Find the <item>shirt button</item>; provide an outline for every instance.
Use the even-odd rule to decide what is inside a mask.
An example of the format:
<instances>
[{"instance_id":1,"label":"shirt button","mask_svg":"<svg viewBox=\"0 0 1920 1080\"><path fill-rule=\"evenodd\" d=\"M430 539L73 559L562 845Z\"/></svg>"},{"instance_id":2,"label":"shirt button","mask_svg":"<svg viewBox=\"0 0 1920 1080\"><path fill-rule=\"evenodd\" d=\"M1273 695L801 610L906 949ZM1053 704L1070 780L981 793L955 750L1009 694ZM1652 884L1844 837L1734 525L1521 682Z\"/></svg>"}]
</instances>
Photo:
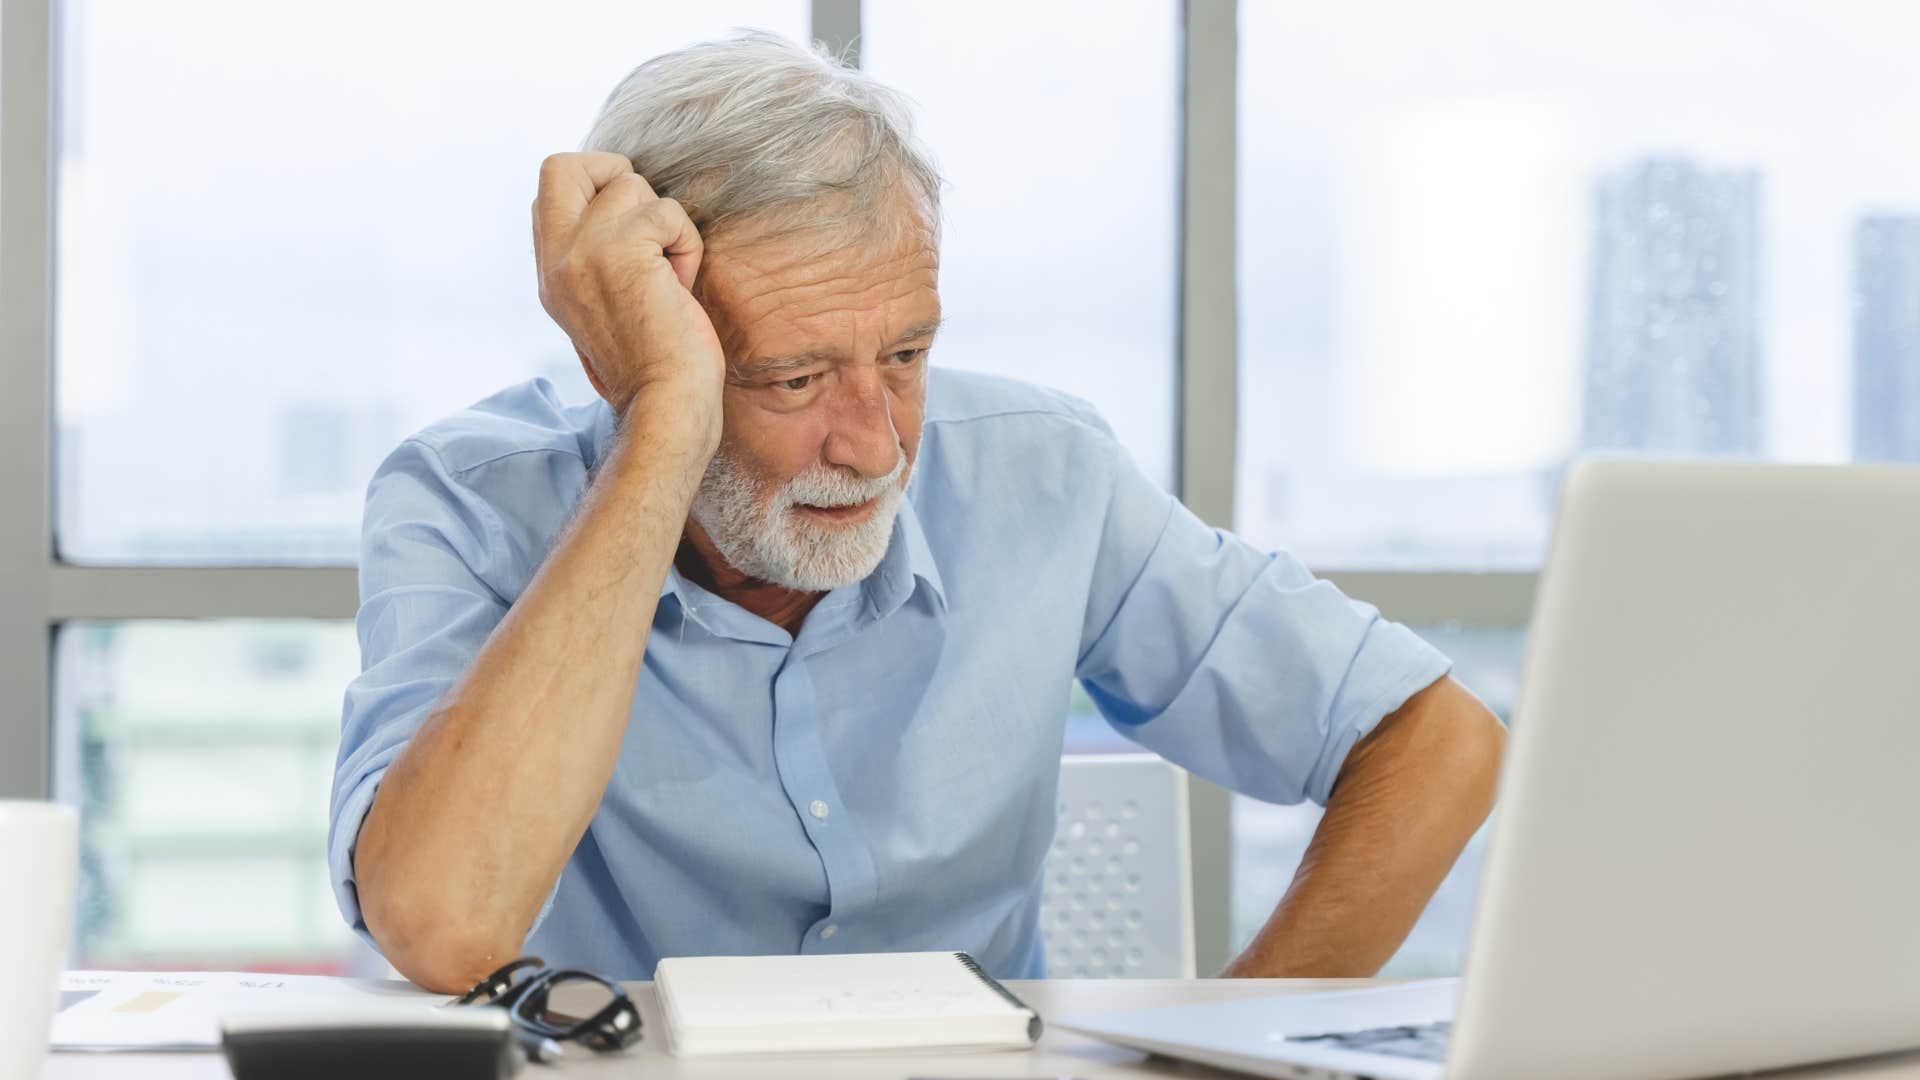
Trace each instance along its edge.
<instances>
[{"instance_id":1,"label":"shirt button","mask_svg":"<svg viewBox=\"0 0 1920 1080\"><path fill-rule=\"evenodd\" d=\"M822 940L828 940L834 937L837 933L837 924L828 924L820 930L819 935Z\"/></svg>"},{"instance_id":2,"label":"shirt button","mask_svg":"<svg viewBox=\"0 0 1920 1080\"><path fill-rule=\"evenodd\" d=\"M822 800L815 799L809 806L809 811L811 815L817 819L825 819L829 813L829 806Z\"/></svg>"}]
</instances>

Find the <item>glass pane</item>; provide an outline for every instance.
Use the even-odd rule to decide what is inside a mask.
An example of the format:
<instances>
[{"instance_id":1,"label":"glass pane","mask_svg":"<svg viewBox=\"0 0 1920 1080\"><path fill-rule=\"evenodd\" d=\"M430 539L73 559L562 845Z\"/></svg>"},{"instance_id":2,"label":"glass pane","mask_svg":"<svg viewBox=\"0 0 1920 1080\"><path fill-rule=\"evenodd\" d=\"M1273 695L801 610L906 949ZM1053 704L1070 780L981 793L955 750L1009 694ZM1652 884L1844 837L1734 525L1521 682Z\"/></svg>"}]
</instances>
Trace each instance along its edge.
<instances>
[{"instance_id":1,"label":"glass pane","mask_svg":"<svg viewBox=\"0 0 1920 1080\"><path fill-rule=\"evenodd\" d=\"M998 0L955 6L896 0L867 0L863 8L862 64L921 105L922 133L947 178L940 286L946 318L934 362L1039 382L1081 396L1096 405L1143 468L1165 484L1172 478L1176 348L1179 5L1168 0L1036 4Z\"/></svg>"},{"instance_id":2,"label":"glass pane","mask_svg":"<svg viewBox=\"0 0 1920 1080\"><path fill-rule=\"evenodd\" d=\"M180 0L163 4L69 0L60 6L56 283L59 540L64 557L85 562L353 562L365 482L382 456L406 434L509 383L545 374L573 398L590 395L568 342L538 306L532 271L528 214L542 157L578 146L602 99L628 70L653 54L748 23L804 38L805 0L746 0L680 5L581 0L539 5L486 5L343 0L324 9L233 0Z\"/></svg>"},{"instance_id":3,"label":"glass pane","mask_svg":"<svg viewBox=\"0 0 1920 1080\"><path fill-rule=\"evenodd\" d=\"M386 971L381 961L350 932L337 912L323 853L343 688L360 669L353 625L334 621L72 622L59 628L55 646L56 797L81 809L83 835L75 965L102 968L247 969L333 973Z\"/></svg>"},{"instance_id":4,"label":"glass pane","mask_svg":"<svg viewBox=\"0 0 1920 1080\"><path fill-rule=\"evenodd\" d=\"M1530 567L1540 559L1558 475L1571 456L1585 449L1823 461L1920 455L1920 158L1886 134L1920 127L1910 68L1920 9L1899 0L1852 0L1822 5L1636 1L1572 7L1506 0L1423 5L1374 0L1320 5L1254 0L1242 5L1240 147L1242 365L1238 526L1253 538L1292 549L1317 566Z\"/></svg>"},{"instance_id":5,"label":"glass pane","mask_svg":"<svg viewBox=\"0 0 1920 1080\"><path fill-rule=\"evenodd\" d=\"M1322 816L1321 808L1311 803L1280 807L1236 794L1233 809L1233 872L1232 931L1235 950L1243 949L1268 918L1284 894ZM1458 974L1462 962L1485 851L1488 829L1484 827L1472 838L1404 943L1380 974L1407 977ZM1524 640L1523 630L1470 628L1450 624L1414 628L1455 661L1453 674L1504 720L1510 722L1519 679Z\"/></svg>"}]
</instances>

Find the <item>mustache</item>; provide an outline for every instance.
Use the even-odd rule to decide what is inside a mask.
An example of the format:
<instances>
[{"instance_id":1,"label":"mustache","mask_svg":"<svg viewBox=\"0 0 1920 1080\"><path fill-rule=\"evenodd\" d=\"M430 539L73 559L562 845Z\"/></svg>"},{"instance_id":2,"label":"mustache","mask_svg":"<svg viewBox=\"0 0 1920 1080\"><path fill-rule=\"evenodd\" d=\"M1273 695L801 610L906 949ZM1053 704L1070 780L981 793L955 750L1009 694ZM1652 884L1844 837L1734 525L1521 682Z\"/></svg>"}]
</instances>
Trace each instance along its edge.
<instances>
[{"instance_id":1,"label":"mustache","mask_svg":"<svg viewBox=\"0 0 1920 1080\"><path fill-rule=\"evenodd\" d=\"M907 467L907 457L903 448L899 452L892 469L883 476L869 478L861 477L850 469L816 464L788 481L775 495L775 504L780 510L801 504L826 508L860 505L885 494L899 485Z\"/></svg>"}]
</instances>

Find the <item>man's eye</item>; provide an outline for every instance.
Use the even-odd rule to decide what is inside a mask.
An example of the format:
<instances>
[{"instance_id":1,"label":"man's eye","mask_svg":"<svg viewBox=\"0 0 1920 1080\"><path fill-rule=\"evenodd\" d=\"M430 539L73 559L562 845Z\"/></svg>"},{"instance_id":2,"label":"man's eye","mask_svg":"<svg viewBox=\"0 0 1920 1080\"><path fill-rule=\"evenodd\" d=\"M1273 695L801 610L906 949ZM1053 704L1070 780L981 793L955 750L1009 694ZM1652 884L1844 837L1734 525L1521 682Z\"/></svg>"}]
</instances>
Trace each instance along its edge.
<instances>
[{"instance_id":1,"label":"man's eye","mask_svg":"<svg viewBox=\"0 0 1920 1080\"><path fill-rule=\"evenodd\" d=\"M925 353L926 349L913 349L896 352L890 357L894 363L901 366L909 365L915 362Z\"/></svg>"},{"instance_id":2,"label":"man's eye","mask_svg":"<svg viewBox=\"0 0 1920 1080\"><path fill-rule=\"evenodd\" d=\"M780 381L776 385L788 390L797 391L806 388L816 376L809 374Z\"/></svg>"}]
</instances>

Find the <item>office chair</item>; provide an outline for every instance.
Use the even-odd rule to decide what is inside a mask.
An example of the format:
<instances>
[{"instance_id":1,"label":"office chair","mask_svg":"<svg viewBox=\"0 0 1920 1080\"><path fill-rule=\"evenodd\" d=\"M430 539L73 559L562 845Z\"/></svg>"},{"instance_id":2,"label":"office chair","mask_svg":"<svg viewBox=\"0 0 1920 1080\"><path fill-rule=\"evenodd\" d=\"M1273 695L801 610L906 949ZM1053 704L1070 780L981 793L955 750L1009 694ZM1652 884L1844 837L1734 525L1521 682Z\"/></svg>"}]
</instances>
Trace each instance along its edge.
<instances>
[{"instance_id":1,"label":"office chair","mask_svg":"<svg viewBox=\"0 0 1920 1080\"><path fill-rule=\"evenodd\" d=\"M1193 978L1195 963L1186 773L1152 754L1102 754L1062 757L1056 837L1047 857L1041 917L1049 977Z\"/></svg>"}]
</instances>

